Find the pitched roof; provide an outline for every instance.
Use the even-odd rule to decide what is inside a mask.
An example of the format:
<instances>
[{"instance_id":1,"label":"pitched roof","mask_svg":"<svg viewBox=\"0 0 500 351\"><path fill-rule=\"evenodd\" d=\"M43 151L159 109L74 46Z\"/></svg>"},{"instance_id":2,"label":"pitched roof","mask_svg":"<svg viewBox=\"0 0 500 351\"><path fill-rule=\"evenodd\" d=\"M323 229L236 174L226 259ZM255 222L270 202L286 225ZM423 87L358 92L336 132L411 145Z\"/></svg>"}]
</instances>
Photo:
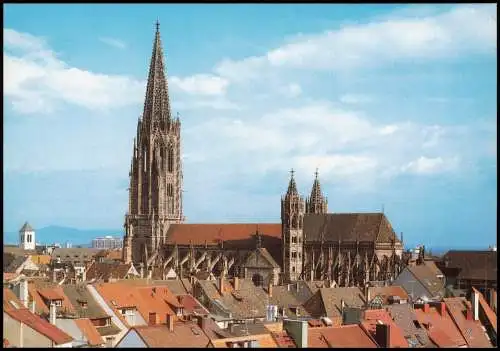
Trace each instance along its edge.
<instances>
[{"instance_id":1,"label":"pitched roof","mask_svg":"<svg viewBox=\"0 0 500 351\"><path fill-rule=\"evenodd\" d=\"M4 288L3 291L3 309L6 310L12 310L16 309L23 308L25 307L19 299L12 290L8 288Z\"/></svg>"},{"instance_id":2,"label":"pitched roof","mask_svg":"<svg viewBox=\"0 0 500 351\"><path fill-rule=\"evenodd\" d=\"M376 298L374 297L379 296L383 299L383 304L386 305L390 303L389 298L392 296L397 296L401 299L408 300L409 297L406 291L401 286L397 286L393 286L373 287L369 287L370 299Z\"/></svg>"},{"instance_id":3,"label":"pitched roof","mask_svg":"<svg viewBox=\"0 0 500 351\"><path fill-rule=\"evenodd\" d=\"M268 265L274 268L280 268L280 266L276 263L275 259L271 256L267 249L262 247L263 248L258 248L254 250L249 253L244 261L244 266L247 267L253 267L260 266L259 261L263 259Z\"/></svg>"},{"instance_id":4,"label":"pitched roof","mask_svg":"<svg viewBox=\"0 0 500 351\"><path fill-rule=\"evenodd\" d=\"M466 298L456 297L444 299L448 310L458 328L470 347L491 347L492 345L485 335L480 321L467 320L465 316L466 307Z\"/></svg>"},{"instance_id":5,"label":"pitched roof","mask_svg":"<svg viewBox=\"0 0 500 351\"><path fill-rule=\"evenodd\" d=\"M81 318L79 319L75 319L75 323L77 326L82 332L87 339L89 345L92 346L96 346L101 345L105 343L101 336L94 325L92 323L88 318Z\"/></svg>"},{"instance_id":6,"label":"pitched roof","mask_svg":"<svg viewBox=\"0 0 500 351\"><path fill-rule=\"evenodd\" d=\"M54 284L50 284L53 286L48 286L44 287L36 288L37 293L44 299L43 302L45 306L49 303L45 301L58 300L62 300L62 308L58 308L58 312L60 311L66 313L73 314L77 313L73 305L69 299L65 294L62 286Z\"/></svg>"},{"instance_id":7,"label":"pitched roof","mask_svg":"<svg viewBox=\"0 0 500 351\"><path fill-rule=\"evenodd\" d=\"M195 322L185 322L179 321L174 323L174 328L172 333L166 325L147 326L135 327L130 330L135 330L144 342L150 347L206 347L209 343L209 339L206 335Z\"/></svg>"},{"instance_id":8,"label":"pitched roof","mask_svg":"<svg viewBox=\"0 0 500 351\"><path fill-rule=\"evenodd\" d=\"M79 312L79 315L84 316L87 318L94 319L105 318L109 316L107 314L94 299L92 295L84 284L66 284L62 286L64 293L71 303L75 310ZM82 308L80 305L81 301L86 303L86 307Z\"/></svg>"},{"instance_id":9,"label":"pitched roof","mask_svg":"<svg viewBox=\"0 0 500 351\"><path fill-rule=\"evenodd\" d=\"M430 267L425 264L420 265L406 267L413 275L426 289L430 295L429 297L442 296L444 295L445 284L445 280L438 277L439 273L437 273L434 269Z\"/></svg>"},{"instance_id":10,"label":"pitched roof","mask_svg":"<svg viewBox=\"0 0 500 351\"><path fill-rule=\"evenodd\" d=\"M131 268L130 264L119 263L113 262L93 262L86 272L86 279L89 280L98 279L109 280L110 278L119 279L124 279Z\"/></svg>"},{"instance_id":11,"label":"pitched roof","mask_svg":"<svg viewBox=\"0 0 500 351\"><path fill-rule=\"evenodd\" d=\"M343 300L345 304L345 307L364 307L365 301L362 290L357 287L342 287L338 288L321 288L304 304L304 308L310 313L312 317L318 318L326 316L327 317L335 317L342 316L341 311L341 301Z\"/></svg>"},{"instance_id":12,"label":"pitched roof","mask_svg":"<svg viewBox=\"0 0 500 351\"><path fill-rule=\"evenodd\" d=\"M185 315L186 314L208 315L209 311L195 298L191 295L187 294L183 295L181 295L177 296L179 303L183 306Z\"/></svg>"},{"instance_id":13,"label":"pitched roof","mask_svg":"<svg viewBox=\"0 0 500 351\"><path fill-rule=\"evenodd\" d=\"M336 242L340 240L345 241L364 241L384 243L390 243L394 238L396 243L401 243L395 234L391 224L383 213L329 213L327 214L306 214L304 217L304 230L306 242L317 241L321 241L322 237L325 241Z\"/></svg>"},{"instance_id":14,"label":"pitched roof","mask_svg":"<svg viewBox=\"0 0 500 351\"><path fill-rule=\"evenodd\" d=\"M436 333L437 335L446 334L447 338L452 341L454 347L466 346L466 342L453 320L448 311L444 311L443 317L435 306L429 306L428 312L424 312L423 308L415 308L415 314L420 325L426 326L429 333L429 337L439 346L442 347L433 336L432 332ZM452 345L446 345L449 347Z\"/></svg>"},{"instance_id":15,"label":"pitched roof","mask_svg":"<svg viewBox=\"0 0 500 351\"><path fill-rule=\"evenodd\" d=\"M47 321L32 313L27 309L19 309L17 310L4 310L4 313L6 313L11 317L25 324L29 327L48 338L58 345L66 343L73 341L73 338L60 329L53 325Z\"/></svg>"},{"instance_id":16,"label":"pitched roof","mask_svg":"<svg viewBox=\"0 0 500 351\"><path fill-rule=\"evenodd\" d=\"M420 347L432 347L433 345L430 341L427 334L425 330L415 325L414 321L418 321L415 312L410 304L394 304L386 307L393 320L397 326L401 329L406 339L410 341L415 345L420 345Z\"/></svg>"},{"instance_id":17,"label":"pitched roof","mask_svg":"<svg viewBox=\"0 0 500 351\"><path fill-rule=\"evenodd\" d=\"M20 232L33 231L33 229L30 224L26 221L22 227L21 226Z\"/></svg>"},{"instance_id":18,"label":"pitched roof","mask_svg":"<svg viewBox=\"0 0 500 351\"><path fill-rule=\"evenodd\" d=\"M346 326L334 327L326 327L308 328L308 342L307 346L311 348L318 347L328 348L335 347L335 348L340 347L377 348L377 345L365 331L358 325L344 325Z\"/></svg>"},{"instance_id":19,"label":"pitched roof","mask_svg":"<svg viewBox=\"0 0 500 351\"><path fill-rule=\"evenodd\" d=\"M61 262L86 262L91 261L96 254L102 250L93 248L55 248L51 255L52 260L57 259L55 258L60 258Z\"/></svg>"},{"instance_id":20,"label":"pitched roof","mask_svg":"<svg viewBox=\"0 0 500 351\"><path fill-rule=\"evenodd\" d=\"M449 250L443 257L444 263L448 259L448 264L447 268L459 268L461 269L458 275L458 279L485 280L497 280L497 251L467 251Z\"/></svg>"},{"instance_id":21,"label":"pitched roof","mask_svg":"<svg viewBox=\"0 0 500 351\"><path fill-rule=\"evenodd\" d=\"M243 242L248 248L248 242L254 243L254 235L258 227L262 240L262 245L267 247L269 243L274 243L273 239L277 239L281 240L281 224L257 223L234 223L230 224L172 224L167 233L167 243L173 244L186 245L191 243L194 245L217 245L222 239L225 246L234 242Z\"/></svg>"},{"instance_id":22,"label":"pitched roof","mask_svg":"<svg viewBox=\"0 0 500 351\"><path fill-rule=\"evenodd\" d=\"M26 261L29 258L25 256L17 256L11 260L9 265L5 268L4 267L4 272L11 273L15 273L17 269L21 267Z\"/></svg>"},{"instance_id":23,"label":"pitched roof","mask_svg":"<svg viewBox=\"0 0 500 351\"><path fill-rule=\"evenodd\" d=\"M272 286L272 295L269 299L270 304L275 305L281 308L285 308L285 316L295 316L294 311L290 308L300 306L300 316L307 316L310 314L303 308L302 304L306 302L313 295L308 286L304 281L299 281L294 283L280 286Z\"/></svg>"},{"instance_id":24,"label":"pitched roof","mask_svg":"<svg viewBox=\"0 0 500 351\"><path fill-rule=\"evenodd\" d=\"M380 322L389 326L390 330L389 348L399 347L403 347L405 348L409 346L407 341L404 336L404 332L402 330L392 319L389 313L385 310L377 309L379 310L366 310L364 314L364 318L361 324L364 329L374 338L376 334L376 324Z\"/></svg>"}]
</instances>

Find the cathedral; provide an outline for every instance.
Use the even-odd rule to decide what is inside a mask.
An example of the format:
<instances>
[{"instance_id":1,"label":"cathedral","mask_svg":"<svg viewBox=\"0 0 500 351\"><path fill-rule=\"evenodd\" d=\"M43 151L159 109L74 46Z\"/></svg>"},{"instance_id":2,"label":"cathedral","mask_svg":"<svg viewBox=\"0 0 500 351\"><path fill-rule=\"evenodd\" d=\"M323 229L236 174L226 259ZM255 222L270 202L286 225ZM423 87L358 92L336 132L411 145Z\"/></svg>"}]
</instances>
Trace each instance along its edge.
<instances>
[{"instance_id":1,"label":"cathedral","mask_svg":"<svg viewBox=\"0 0 500 351\"><path fill-rule=\"evenodd\" d=\"M402 234L399 239L384 213L328 213L328 202L322 191L317 170L312 186L310 196L305 199L299 194L292 169L287 191L281 199L281 223L209 224L184 223L182 207L181 124L179 118L172 118L159 27L157 22L143 111L137 125L137 134L134 140L130 172L129 205L125 220L123 260L138 266L142 275L158 279L166 279L173 272L176 277L195 277L206 279L221 276L252 279L256 284L277 284L301 280L320 280L329 282L330 286L363 286L369 282L386 282L394 279L406 264L403 254Z\"/></svg>"}]
</instances>

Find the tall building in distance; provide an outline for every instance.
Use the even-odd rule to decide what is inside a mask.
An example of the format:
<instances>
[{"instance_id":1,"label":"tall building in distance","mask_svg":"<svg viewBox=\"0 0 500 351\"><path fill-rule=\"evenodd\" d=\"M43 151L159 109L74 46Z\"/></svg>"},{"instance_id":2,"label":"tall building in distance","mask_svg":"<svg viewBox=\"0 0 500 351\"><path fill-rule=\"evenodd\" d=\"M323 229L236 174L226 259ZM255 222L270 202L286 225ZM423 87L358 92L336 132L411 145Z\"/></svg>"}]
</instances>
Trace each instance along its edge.
<instances>
[{"instance_id":1,"label":"tall building in distance","mask_svg":"<svg viewBox=\"0 0 500 351\"><path fill-rule=\"evenodd\" d=\"M35 240L35 233L34 229L30 226L28 222L25 222L25 223L22 227L19 232L19 248L20 248L24 250L35 250L36 245Z\"/></svg>"},{"instance_id":2,"label":"tall building in distance","mask_svg":"<svg viewBox=\"0 0 500 351\"><path fill-rule=\"evenodd\" d=\"M105 249L113 249L122 248L123 244L123 239L120 237L107 236L103 237L99 237L92 240L92 248ZM71 246L66 245L66 248L71 248Z\"/></svg>"},{"instance_id":3,"label":"tall building in distance","mask_svg":"<svg viewBox=\"0 0 500 351\"><path fill-rule=\"evenodd\" d=\"M149 70L143 114L138 120L136 137L134 141L130 172L129 205L124 224L125 230L123 258L124 262L145 263L158 250L165 241L167 231L171 223L179 223L183 220L182 209L182 179L180 122L178 117L173 119L171 111L158 21L157 24Z\"/></svg>"}]
</instances>

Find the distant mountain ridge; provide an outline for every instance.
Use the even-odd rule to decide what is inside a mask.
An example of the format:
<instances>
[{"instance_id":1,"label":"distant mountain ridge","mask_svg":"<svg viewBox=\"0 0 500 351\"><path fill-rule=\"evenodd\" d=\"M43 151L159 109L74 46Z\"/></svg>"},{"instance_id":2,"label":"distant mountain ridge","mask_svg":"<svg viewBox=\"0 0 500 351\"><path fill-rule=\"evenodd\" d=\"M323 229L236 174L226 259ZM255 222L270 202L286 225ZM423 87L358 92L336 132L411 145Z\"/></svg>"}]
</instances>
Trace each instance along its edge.
<instances>
[{"instance_id":1,"label":"distant mountain ridge","mask_svg":"<svg viewBox=\"0 0 500 351\"><path fill-rule=\"evenodd\" d=\"M47 244L58 243L64 246L65 242L70 242L74 246L79 245L86 246L90 246L93 239L97 237L101 237L107 235L123 237L123 229L79 229L70 227L66 227L54 225L50 225L39 229L35 228L35 238L37 243ZM4 232L3 244L18 244L18 232Z\"/></svg>"}]
</instances>

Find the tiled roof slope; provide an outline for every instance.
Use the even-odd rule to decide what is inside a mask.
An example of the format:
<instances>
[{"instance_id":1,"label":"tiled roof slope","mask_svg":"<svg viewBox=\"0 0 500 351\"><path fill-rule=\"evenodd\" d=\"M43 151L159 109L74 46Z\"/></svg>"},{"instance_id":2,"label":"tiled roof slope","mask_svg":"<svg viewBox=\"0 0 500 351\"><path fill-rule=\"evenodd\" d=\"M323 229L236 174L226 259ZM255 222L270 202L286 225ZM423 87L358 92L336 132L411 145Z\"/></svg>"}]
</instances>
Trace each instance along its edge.
<instances>
[{"instance_id":1,"label":"tiled roof slope","mask_svg":"<svg viewBox=\"0 0 500 351\"><path fill-rule=\"evenodd\" d=\"M431 268L425 264L420 265L412 266L407 267L409 270L429 292L431 297L439 295L440 296L444 295L445 284L445 280L438 277L438 274Z\"/></svg>"},{"instance_id":2,"label":"tiled roof slope","mask_svg":"<svg viewBox=\"0 0 500 351\"><path fill-rule=\"evenodd\" d=\"M444 298L448 310L458 328L470 347L478 347L482 348L487 347L492 347L484 332L480 321L468 320L466 318L466 314L467 306L465 298L457 297L452 298Z\"/></svg>"},{"instance_id":3,"label":"tiled roof slope","mask_svg":"<svg viewBox=\"0 0 500 351\"><path fill-rule=\"evenodd\" d=\"M362 348L376 348L377 344L372 339L359 325L345 325L347 326L333 327L326 327L308 328L308 342L307 346L311 348L319 347L324 348L349 348L353 347Z\"/></svg>"},{"instance_id":4,"label":"tiled roof slope","mask_svg":"<svg viewBox=\"0 0 500 351\"><path fill-rule=\"evenodd\" d=\"M479 297L479 303L486 317L496 333L497 331L497 316L485 299L483 295L483 294L473 287L473 289L472 287L473 293L477 293Z\"/></svg>"},{"instance_id":5,"label":"tiled roof slope","mask_svg":"<svg viewBox=\"0 0 500 351\"><path fill-rule=\"evenodd\" d=\"M73 338L60 329L55 326L51 324L47 321L32 313L27 309L20 309L18 310L4 310L4 312L14 319L25 324L34 330L48 338L58 345L66 343L73 341Z\"/></svg>"},{"instance_id":6,"label":"tiled roof slope","mask_svg":"<svg viewBox=\"0 0 500 351\"><path fill-rule=\"evenodd\" d=\"M386 307L393 320L398 326L402 331L406 339L411 341L414 345L418 345L418 347L423 347L427 348L434 347L434 345L429 339L425 329L417 327L413 321L418 321L415 312L410 304L394 304Z\"/></svg>"},{"instance_id":7,"label":"tiled roof slope","mask_svg":"<svg viewBox=\"0 0 500 351\"><path fill-rule=\"evenodd\" d=\"M191 243L194 245L217 245L221 239L227 244L232 241L242 241L246 242L255 240L254 236L258 228L258 230L262 237L262 245L267 247L268 238L281 239L281 224L255 223L243 223L241 224L236 223L232 224L172 224L167 233L167 243L176 243L180 245L187 245Z\"/></svg>"},{"instance_id":8,"label":"tiled roof slope","mask_svg":"<svg viewBox=\"0 0 500 351\"><path fill-rule=\"evenodd\" d=\"M379 296L383 299L383 304L385 305L389 304L389 297L393 296L397 296L401 299L409 300L408 299L408 295L406 291L400 286L384 286L382 287L369 287L370 297L371 300L377 296Z\"/></svg>"},{"instance_id":9,"label":"tiled roof slope","mask_svg":"<svg viewBox=\"0 0 500 351\"><path fill-rule=\"evenodd\" d=\"M361 308L365 306L365 301L362 289L355 287L343 287L339 288L321 288L304 304L304 308L309 312L312 317L319 318L324 316L331 317L337 317L342 316L341 311L341 301L343 300L345 304L345 307L357 307Z\"/></svg>"},{"instance_id":10,"label":"tiled roof slope","mask_svg":"<svg viewBox=\"0 0 500 351\"><path fill-rule=\"evenodd\" d=\"M423 308L416 308L415 311L416 316L419 323L428 330L429 336L433 342L437 343L439 347L444 347L438 343L440 341L433 338L433 335L437 335L446 334L446 340L451 340L452 345L446 345L446 347L459 347L467 345L466 341L455 324L450 314L445 309L443 317L440 313L437 308L433 306L429 306L428 312L424 312Z\"/></svg>"},{"instance_id":11,"label":"tiled roof slope","mask_svg":"<svg viewBox=\"0 0 500 351\"><path fill-rule=\"evenodd\" d=\"M203 331L199 327L195 322L183 322L179 321L179 322L174 323L174 328L172 333L166 325L162 325L138 327L133 328L139 335L144 342L150 347L207 347L210 341Z\"/></svg>"},{"instance_id":12,"label":"tiled roof slope","mask_svg":"<svg viewBox=\"0 0 500 351\"><path fill-rule=\"evenodd\" d=\"M379 310L367 310L364 315L364 319L361 323L361 325L374 339L376 332L376 324L380 321L385 324L389 326L390 330L390 344L389 348L404 348L408 347L408 343L404 336L403 332L392 319L389 313L385 310L377 309Z\"/></svg>"},{"instance_id":13,"label":"tiled roof slope","mask_svg":"<svg viewBox=\"0 0 500 351\"><path fill-rule=\"evenodd\" d=\"M79 319L75 319L75 322L78 327L82 332L87 339L90 346L98 346L104 344L104 341L99 333L96 328L88 318L81 318Z\"/></svg>"},{"instance_id":14,"label":"tiled roof slope","mask_svg":"<svg viewBox=\"0 0 500 351\"><path fill-rule=\"evenodd\" d=\"M7 310L12 310L22 308L24 308L24 306L21 301L20 301L12 290L8 288L4 288L3 291L3 307L4 311ZM14 304L10 303L13 302Z\"/></svg>"},{"instance_id":15,"label":"tiled roof slope","mask_svg":"<svg viewBox=\"0 0 500 351\"><path fill-rule=\"evenodd\" d=\"M466 251L450 250L443 257L443 261L448 260L448 268L459 268L461 269L458 275L458 279L485 280L497 280L497 251Z\"/></svg>"},{"instance_id":16,"label":"tiled roof slope","mask_svg":"<svg viewBox=\"0 0 500 351\"><path fill-rule=\"evenodd\" d=\"M401 241L396 236L390 223L384 214L380 213L331 213L327 214L306 214L304 217L304 232L306 236L305 240L308 242L315 241L320 241L323 236L325 241L336 242L340 240L345 241L364 241L384 243L390 243L394 239L397 244Z\"/></svg>"},{"instance_id":17,"label":"tiled roof slope","mask_svg":"<svg viewBox=\"0 0 500 351\"><path fill-rule=\"evenodd\" d=\"M62 287L65 294L71 303L75 310L79 311L79 314L88 318L92 319L107 318L108 316L95 300L91 294L87 289L86 285L82 284L77 285L73 284L71 285L63 285ZM86 302L86 306L84 309L80 307L80 302Z\"/></svg>"}]
</instances>

